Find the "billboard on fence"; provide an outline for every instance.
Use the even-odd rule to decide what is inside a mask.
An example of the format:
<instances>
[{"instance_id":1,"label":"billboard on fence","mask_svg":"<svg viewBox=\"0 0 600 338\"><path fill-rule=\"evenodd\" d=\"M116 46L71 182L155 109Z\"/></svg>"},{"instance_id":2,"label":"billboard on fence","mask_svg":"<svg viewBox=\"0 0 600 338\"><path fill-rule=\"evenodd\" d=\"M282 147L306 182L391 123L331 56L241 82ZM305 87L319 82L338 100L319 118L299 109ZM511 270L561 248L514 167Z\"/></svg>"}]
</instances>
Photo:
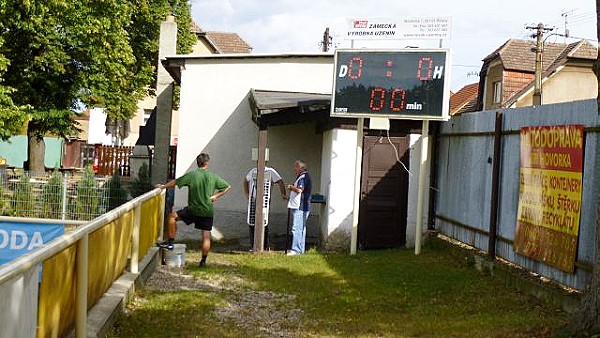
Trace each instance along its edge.
<instances>
[{"instance_id":1,"label":"billboard on fence","mask_svg":"<svg viewBox=\"0 0 600 338\"><path fill-rule=\"evenodd\" d=\"M584 127L580 125L567 125L563 126L542 126L521 128L521 152L520 183L516 230L514 241L514 250L520 254L556 267L566 272L573 273L576 256L581 211Z\"/></svg>"},{"instance_id":2,"label":"billboard on fence","mask_svg":"<svg viewBox=\"0 0 600 338\"><path fill-rule=\"evenodd\" d=\"M39 224L11 222L0 222L0 265L7 263L26 253L37 249L53 239L60 236L64 233L64 225L58 224Z\"/></svg>"}]
</instances>

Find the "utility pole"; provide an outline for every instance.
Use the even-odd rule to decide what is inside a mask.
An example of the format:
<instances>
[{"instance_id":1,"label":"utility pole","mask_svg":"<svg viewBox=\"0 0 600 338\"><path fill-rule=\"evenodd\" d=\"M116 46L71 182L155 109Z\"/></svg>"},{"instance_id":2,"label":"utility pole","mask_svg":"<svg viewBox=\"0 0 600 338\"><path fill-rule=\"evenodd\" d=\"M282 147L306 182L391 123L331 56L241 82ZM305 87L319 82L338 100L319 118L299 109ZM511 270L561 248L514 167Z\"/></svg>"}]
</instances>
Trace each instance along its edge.
<instances>
[{"instance_id":1,"label":"utility pole","mask_svg":"<svg viewBox=\"0 0 600 338\"><path fill-rule=\"evenodd\" d=\"M533 97L533 105L537 106L542 104L542 83L543 61L543 36L545 31L550 31L554 28L545 28L543 23L539 23L536 27L531 26L525 27L528 29L536 29L536 33L531 36L536 37L537 41L535 51L536 52L535 67L534 92Z\"/></svg>"},{"instance_id":2,"label":"utility pole","mask_svg":"<svg viewBox=\"0 0 600 338\"><path fill-rule=\"evenodd\" d=\"M323 37L323 39L321 43L322 45L322 51L324 52L328 52L330 47L332 43L332 38L329 34L329 28L327 27L324 32Z\"/></svg>"}]
</instances>

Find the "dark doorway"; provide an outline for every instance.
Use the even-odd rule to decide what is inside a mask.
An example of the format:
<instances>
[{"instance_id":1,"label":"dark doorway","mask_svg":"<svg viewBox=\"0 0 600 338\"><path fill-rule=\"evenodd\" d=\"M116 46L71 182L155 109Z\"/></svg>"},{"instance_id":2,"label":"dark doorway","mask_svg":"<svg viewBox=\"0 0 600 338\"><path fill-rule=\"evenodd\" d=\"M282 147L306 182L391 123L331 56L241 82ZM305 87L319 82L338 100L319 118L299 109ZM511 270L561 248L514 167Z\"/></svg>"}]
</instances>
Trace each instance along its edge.
<instances>
[{"instance_id":1,"label":"dark doorway","mask_svg":"<svg viewBox=\"0 0 600 338\"><path fill-rule=\"evenodd\" d=\"M406 241L406 228L409 167L409 137L365 136L363 144L363 157L361 187L361 197L358 230L358 244L360 249L378 249L404 246Z\"/></svg>"}]
</instances>

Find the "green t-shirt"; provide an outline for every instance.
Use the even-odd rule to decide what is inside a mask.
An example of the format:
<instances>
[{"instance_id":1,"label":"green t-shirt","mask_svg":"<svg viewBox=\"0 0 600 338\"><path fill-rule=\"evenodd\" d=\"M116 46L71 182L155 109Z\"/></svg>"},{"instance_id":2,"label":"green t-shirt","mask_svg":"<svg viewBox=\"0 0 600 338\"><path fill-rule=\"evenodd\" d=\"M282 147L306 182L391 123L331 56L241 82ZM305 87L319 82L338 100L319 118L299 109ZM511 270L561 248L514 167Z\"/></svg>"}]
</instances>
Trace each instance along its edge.
<instances>
[{"instance_id":1,"label":"green t-shirt","mask_svg":"<svg viewBox=\"0 0 600 338\"><path fill-rule=\"evenodd\" d=\"M221 191L231 186L227 182L217 175L205 169L197 169L197 170L189 172L176 179L176 183L177 187L188 187L188 210L193 214L197 216L212 217L214 213L213 204L210 198L214 193L216 191Z\"/></svg>"}]
</instances>

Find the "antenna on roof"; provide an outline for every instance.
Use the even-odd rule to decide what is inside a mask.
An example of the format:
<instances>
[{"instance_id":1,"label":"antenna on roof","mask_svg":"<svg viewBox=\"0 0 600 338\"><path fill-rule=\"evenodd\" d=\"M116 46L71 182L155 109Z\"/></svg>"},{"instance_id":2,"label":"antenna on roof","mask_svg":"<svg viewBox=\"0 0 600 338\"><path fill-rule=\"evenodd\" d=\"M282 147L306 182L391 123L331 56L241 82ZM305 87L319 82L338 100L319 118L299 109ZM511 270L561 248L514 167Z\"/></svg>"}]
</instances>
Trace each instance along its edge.
<instances>
[{"instance_id":1,"label":"antenna on roof","mask_svg":"<svg viewBox=\"0 0 600 338\"><path fill-rule=\"evenodd\" d=\"M569 31L567 27L568 21L568 15L572 14L575 11L573 10L569 10L571 11L566 11L561 13L561 16L564 17L564 41L566 44L566 40L569 36Z\"/></svg>"}]
</instances>

